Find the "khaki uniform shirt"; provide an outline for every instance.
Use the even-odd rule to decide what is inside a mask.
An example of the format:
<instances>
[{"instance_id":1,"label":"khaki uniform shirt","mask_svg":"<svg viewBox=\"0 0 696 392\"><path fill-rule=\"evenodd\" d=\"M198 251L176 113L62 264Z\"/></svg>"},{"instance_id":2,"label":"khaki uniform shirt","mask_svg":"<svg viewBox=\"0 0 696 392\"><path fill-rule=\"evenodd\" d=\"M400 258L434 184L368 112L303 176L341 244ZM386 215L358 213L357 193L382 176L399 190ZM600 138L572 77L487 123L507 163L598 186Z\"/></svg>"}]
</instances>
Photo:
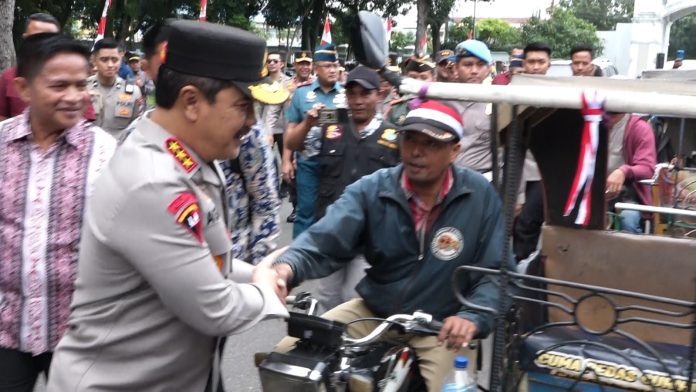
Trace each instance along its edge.
<instances>
[{"instance_id":1,"label":"khaki uniform shirt","mask_svg":"<svg viewBox=\"0 0 696 392\"><path fill-rule=\"evenodd\" d=\"M487 103L455 101L448 101L448 103L455 107L462 117L463 121L464 134L460 142L461 147L455 163L460 166L465 167L481 172L487 172L492 170L492 162L490 132L490 121L491 105Z\"/></svg>"},{"instance_id":2,"label":"khaki uniform shirt","mask_svg":"<svg viewBox=\"0 0 696 392\"><path fill-rule=\"evenodd\" d=\"M89 77L87 85L93 107L96 113L96 120L94 123L109 133L118 140L121 132L124 129L136 118L140 115L142 107L140 102L141 94L140 90L136 85L127 83L124 79L117 77L114 85L110 88L100 85L96 75Z\"/></svg>"},{"instance_id":3,"label":"khaki uniform shirt","mask_svg":"<svg viewBox=\"0 0 696 392\"><path fill-rule=\"evenodd\" d=\"M69 329L55 350L47 390L51 392L78 391L203 391L217 354L215 337L246 331L270 315L286 316L287 312L271 289L250 284L239 284L224 278L230 269L229 252L231 244L226 226L224 183L216 166L203 162L192 150L144 115L136 125L136 129L119 148L95 186L95 191L86 208Z\"/></svg>"}]
</instances>

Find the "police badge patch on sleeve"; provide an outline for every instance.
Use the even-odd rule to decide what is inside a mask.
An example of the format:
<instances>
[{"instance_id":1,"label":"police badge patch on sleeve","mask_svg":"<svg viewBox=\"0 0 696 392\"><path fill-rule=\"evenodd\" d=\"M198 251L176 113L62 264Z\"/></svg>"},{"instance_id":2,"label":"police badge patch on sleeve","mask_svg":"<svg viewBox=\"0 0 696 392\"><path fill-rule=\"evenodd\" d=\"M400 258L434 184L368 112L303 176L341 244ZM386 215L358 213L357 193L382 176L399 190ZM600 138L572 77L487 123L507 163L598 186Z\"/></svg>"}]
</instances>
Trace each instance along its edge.
<instances>
[{"instance_id":1,"label":"police badge patch on sleeve","mask_svg":"<svg viewBox=\"0 0 696 392\"><path fill-rule=\"evenodd\" d=\"M175 221L187 228L200 243L203 243L202 226L202 222L200 210L197 200L194 194L190 192L184 192L175 198L168 206L168 211L175 216Z\"/></svg>"}]
</instances>

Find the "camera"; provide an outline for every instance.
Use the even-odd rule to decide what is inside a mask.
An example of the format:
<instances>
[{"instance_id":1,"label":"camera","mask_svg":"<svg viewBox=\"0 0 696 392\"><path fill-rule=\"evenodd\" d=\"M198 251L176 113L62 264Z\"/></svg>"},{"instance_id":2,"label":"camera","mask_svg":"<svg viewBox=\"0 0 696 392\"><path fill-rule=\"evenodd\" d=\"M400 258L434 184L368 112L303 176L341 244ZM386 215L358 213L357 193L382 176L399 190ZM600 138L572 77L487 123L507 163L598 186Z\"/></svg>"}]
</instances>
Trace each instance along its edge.
<instances>
[{"instance_id":1,"label":"camera","mask_svg":"<svg viewBox=\"0 0 696 392\"><path fill-rule=\"evenodd\" d=\"M323 108L319 110L318 124L321 126L329 125L333 124L337 124L339 120L337 110L330 108Z\"/></svg>"}]
</instances>

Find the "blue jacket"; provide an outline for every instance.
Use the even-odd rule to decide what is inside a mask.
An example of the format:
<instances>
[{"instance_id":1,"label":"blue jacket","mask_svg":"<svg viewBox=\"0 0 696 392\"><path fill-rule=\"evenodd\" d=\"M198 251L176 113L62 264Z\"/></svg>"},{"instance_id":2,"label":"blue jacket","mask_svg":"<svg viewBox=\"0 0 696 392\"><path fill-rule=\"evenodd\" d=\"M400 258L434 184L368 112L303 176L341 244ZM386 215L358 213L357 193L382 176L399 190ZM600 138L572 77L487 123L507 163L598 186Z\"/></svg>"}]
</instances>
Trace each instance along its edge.
<instances>
[{"instance_id":1,"label":"blue jacket","mask_svg":"<svg viewBox=\"0 0 696 392\"><path fill-rule=\"evenodd\" d=\"M405 192L399 183L402 169L400 165L393 168L383 169L364 177L348 187L339 199L329 207L325 216L296 239L287 251L279 257L277 263L288 263L294 271L292 286L308 279L320 278L329 275L362 252L371 267L358 285L357 290L370 310L380 317L422 310L441 320L456 314L477 324L479 336L487 335L493 327L493 315L463 307L457 300L450 285L455 268L462 265L473 265L489 268L500 268L502 258L502 247L505 234L501 204L498 194L483 176L469 169L453 167L453 186L444 201L442 212L423 241L419 241ZM471 302L496 309L499 295L497 286L487 278L472 274L461 279L461 291ZM514 269L512 256L507 254L508 267Z\"/></svg>"}]
</instances>

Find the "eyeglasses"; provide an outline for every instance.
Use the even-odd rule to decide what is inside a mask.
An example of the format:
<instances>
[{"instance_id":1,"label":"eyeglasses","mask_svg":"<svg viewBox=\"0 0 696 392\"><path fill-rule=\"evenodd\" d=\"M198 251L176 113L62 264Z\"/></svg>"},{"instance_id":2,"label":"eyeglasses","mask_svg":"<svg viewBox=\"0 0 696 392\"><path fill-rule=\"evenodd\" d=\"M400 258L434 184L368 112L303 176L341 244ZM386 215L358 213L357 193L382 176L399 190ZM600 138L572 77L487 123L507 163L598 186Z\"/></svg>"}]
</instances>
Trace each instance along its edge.
<instances>
[{"instance_id":1,"label":"eyeglasses","mask_svg":"<svg viewBox=\"0 0 696 392\"><path fill-rule=\"evenodd\" d=\"M279 63L279 60L275 59L269 59L268 58L267 63L272 64Z\"/></svg>"}]
</instances>

